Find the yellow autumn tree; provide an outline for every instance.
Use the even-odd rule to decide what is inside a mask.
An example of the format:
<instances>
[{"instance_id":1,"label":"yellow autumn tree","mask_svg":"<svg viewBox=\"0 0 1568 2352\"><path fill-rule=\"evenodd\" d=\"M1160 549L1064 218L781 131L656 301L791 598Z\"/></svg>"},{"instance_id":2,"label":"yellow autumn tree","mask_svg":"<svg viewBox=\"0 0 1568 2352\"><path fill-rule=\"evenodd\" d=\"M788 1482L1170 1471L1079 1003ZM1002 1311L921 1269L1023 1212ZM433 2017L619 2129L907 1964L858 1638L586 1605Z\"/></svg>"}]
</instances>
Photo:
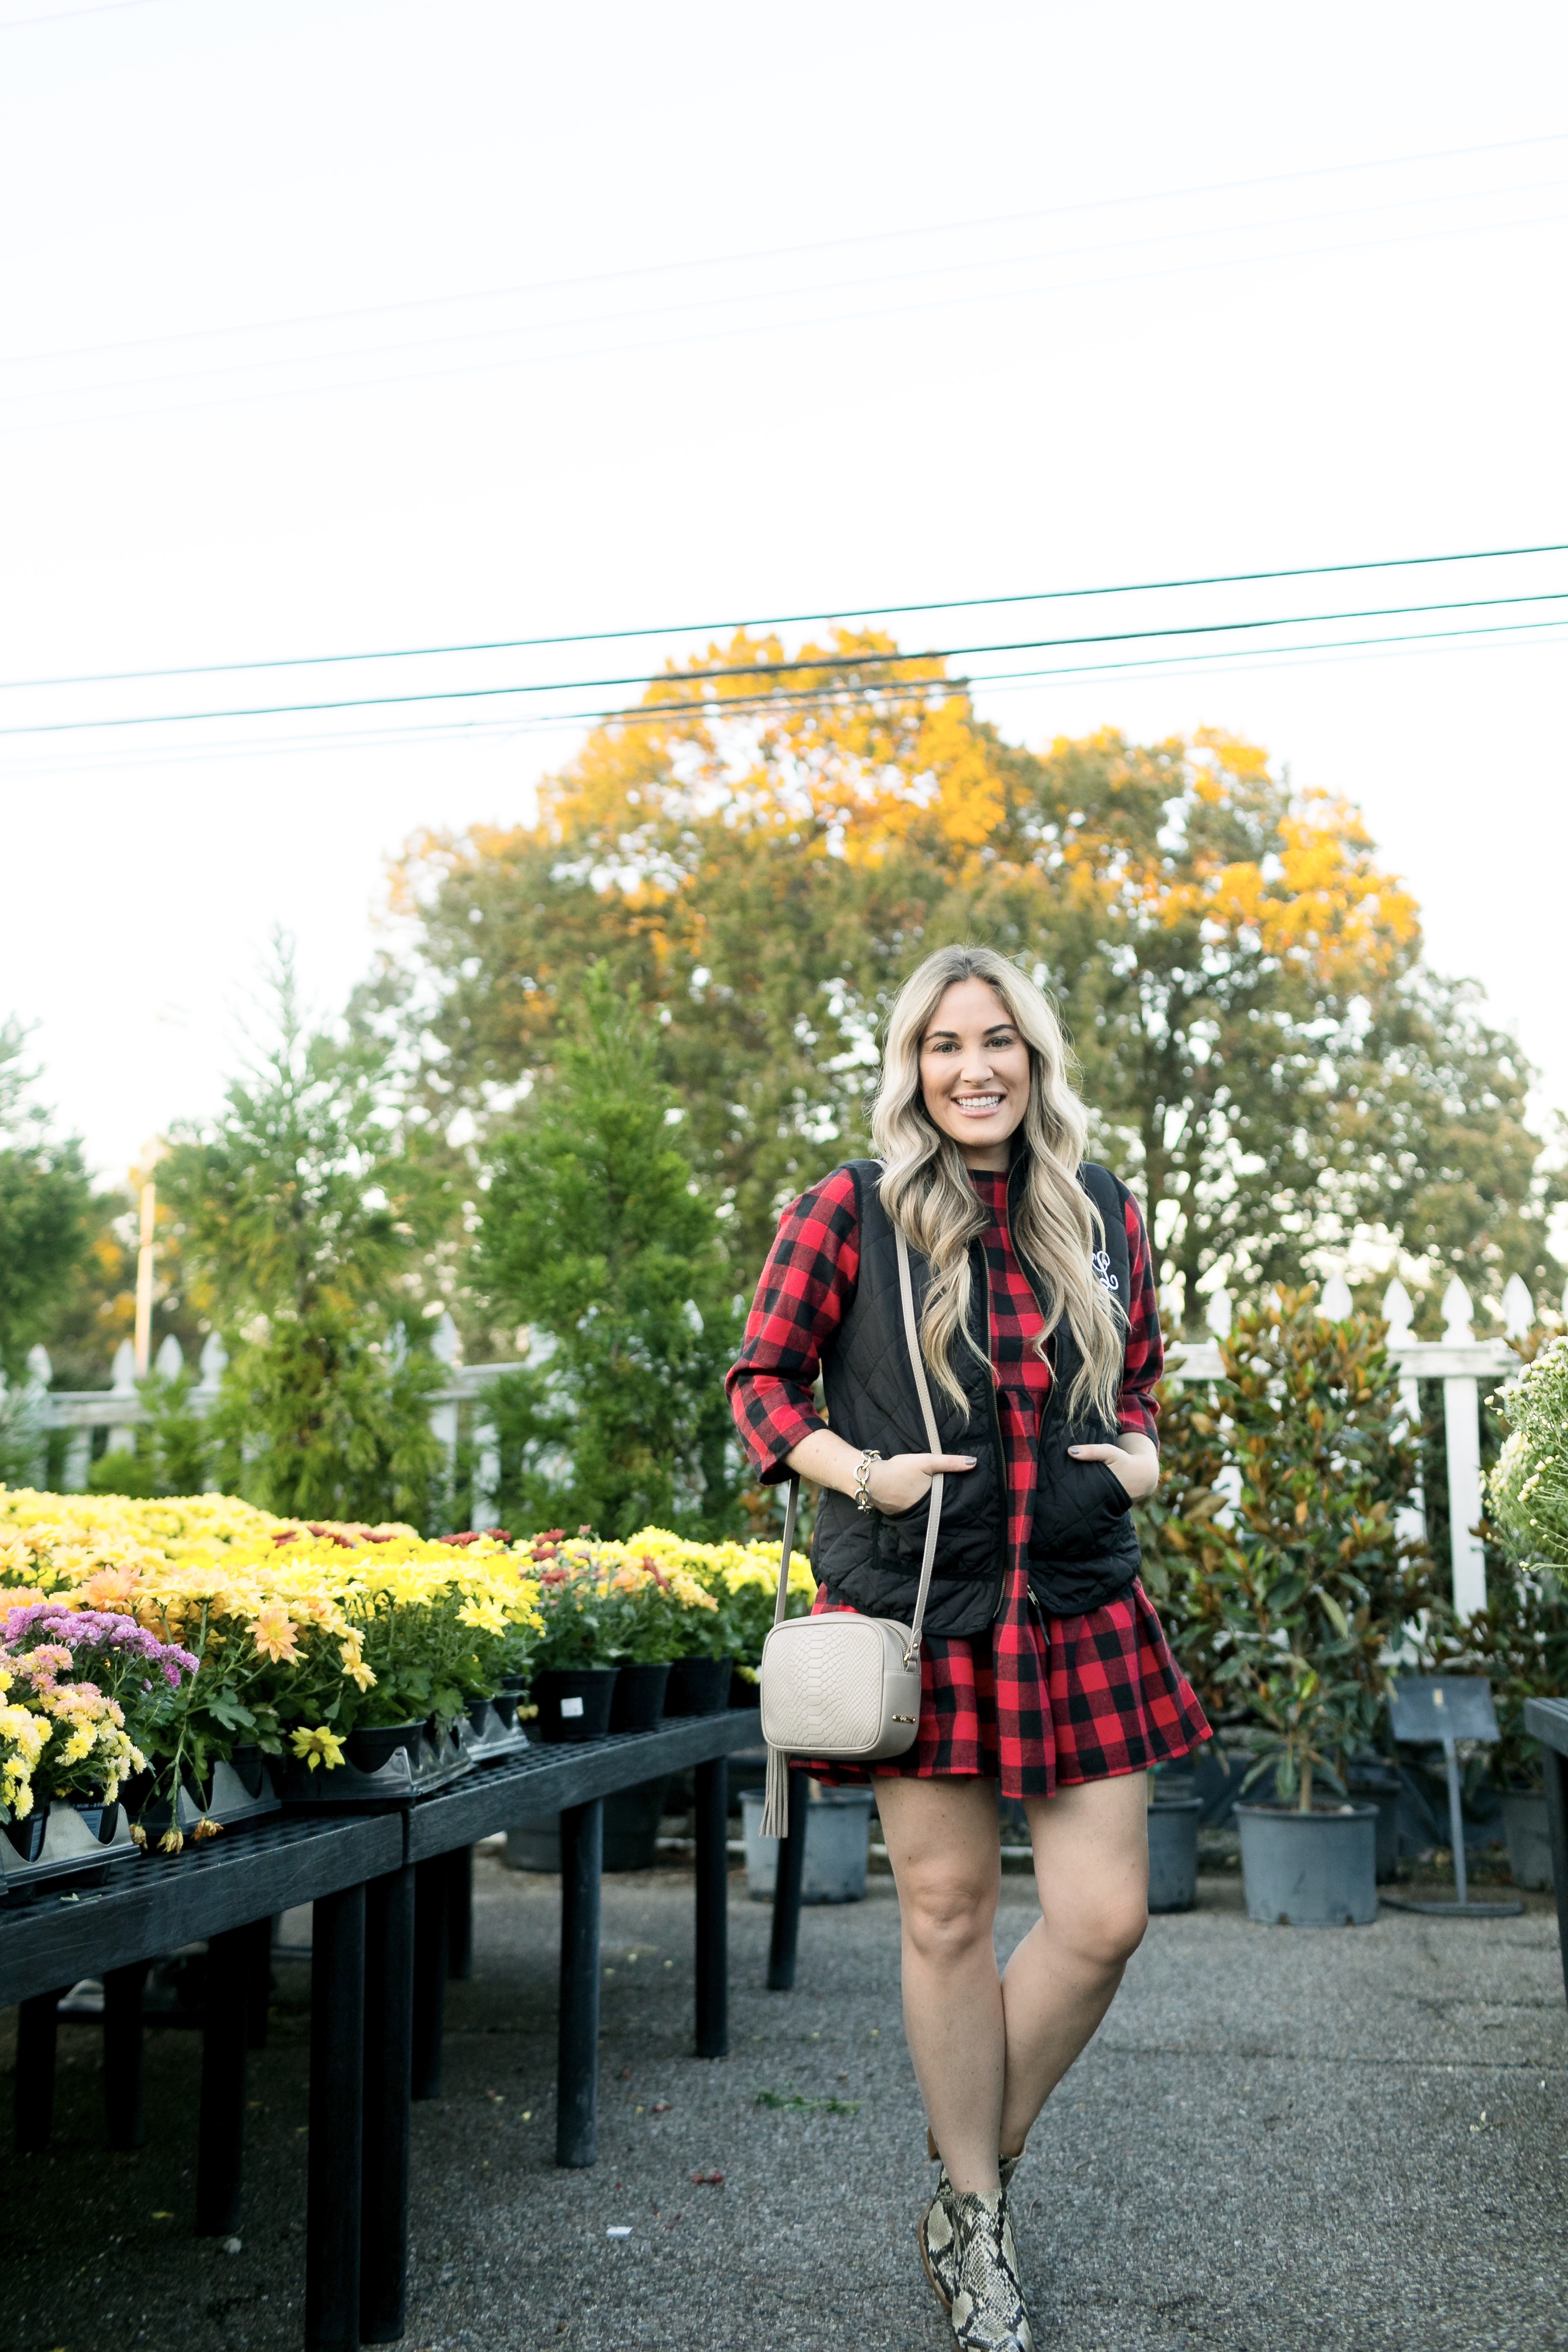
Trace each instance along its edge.
<instances>
[{"instance_id":1,"label":"yellow autumn tree","mask_svg":"<svg viewBox=\"0 0 1568 2352\"><path fill-rule=\"evenodd\" d=\"M1542 1198L1522 1108L1529 1073L1463 992L1424 971L1416 909L1344 801L1294 793L1261 750L1215 730L1142 747L1110 730L1035 753L1004 741L936 657L909 658L884 635L839 631L790 657L777 638L740 635L656 680L634 714L599 728L541 793L536 824L412 842L394 876L394 906L416 927L416 968L387 962L382 996L417 1003L432 1118L463 1103L484 1124L551 1060L562 1009L591 961L603 956L662 1021L665 1071L686 1107L693 1154L723 1199L741 1282L755 1269L783 1198L864 1144L879 1025L904 974L935 944L981 938L1014 956L1058 997L1077 1045L1101 1150L1145 1196L1167 1276L1196 1316L1202 1285L1219 1277L1300 1278L1315 1251L1370 1224L1439 1261L1540 1270Z\"/></svg>"}]
</instances>

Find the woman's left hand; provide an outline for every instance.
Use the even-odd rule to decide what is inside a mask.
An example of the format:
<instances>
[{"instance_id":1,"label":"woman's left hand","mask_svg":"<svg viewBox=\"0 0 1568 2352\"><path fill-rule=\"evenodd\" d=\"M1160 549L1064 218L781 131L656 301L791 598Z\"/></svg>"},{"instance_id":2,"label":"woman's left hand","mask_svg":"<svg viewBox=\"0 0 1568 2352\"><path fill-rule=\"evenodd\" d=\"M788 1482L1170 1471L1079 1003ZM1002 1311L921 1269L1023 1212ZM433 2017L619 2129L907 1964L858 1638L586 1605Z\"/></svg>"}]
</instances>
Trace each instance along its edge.
<instances>
[{"instance_id":1,"label":"woman's left hand","mask_svg":"<svg viewBox=\"0 0 1568 2352\"><path fill-rule=\"evenodd\" d=\"M1142 1500L1155 1490L1159 1481L1159 1457L1157 1449L1148 1437L1131 1433L1120 1444L1087 1444L1071 1445L1068 1452L1076 1460L1102 1462L1110 1467L1134 1501Z\"/></svg>"}]
</instances>

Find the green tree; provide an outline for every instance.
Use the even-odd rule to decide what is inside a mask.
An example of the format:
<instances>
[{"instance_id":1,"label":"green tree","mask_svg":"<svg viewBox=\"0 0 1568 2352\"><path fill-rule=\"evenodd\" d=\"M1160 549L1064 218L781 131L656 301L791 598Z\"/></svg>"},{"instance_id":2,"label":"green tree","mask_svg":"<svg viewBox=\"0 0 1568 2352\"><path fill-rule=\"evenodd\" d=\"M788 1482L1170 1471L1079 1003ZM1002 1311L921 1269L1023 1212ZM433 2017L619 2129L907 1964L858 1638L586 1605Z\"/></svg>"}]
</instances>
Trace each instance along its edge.
<instances>
[{"instance_id":1,"label":"green tree","mask_svg":"<svg viewBox=\"0 0 1568 2352\"><path fill-rule=\"evenodd\" d=\"M543 793L537 825L416 841L400 868L395 903L415 927L416 955L386 965L374 993L421 1044L424 1103L440 1127L459 1105L487 1129L551 1070L585 969L601 959L659 1020L659 1071L686 1108L691 1158L727 1209L737 1271L753 1276L787 1195L864 1144L879 1028L896 986L931 946L964 937L993 942L1057 993L1075 1038L1101 1150L1144 1195L1165 1279L1180 1283L1187 1322L1200 1323L1204 1288L1304 1278L1365 1233L1426 1263L1431 1312L1453 1268L1484 1298L1517 1270L1540 1292L1550 1278L1546 1221L1561 1189L1524 1118L1531 1072L1515 1045L1486 1024L1479 992L1426 971L1414 903L1379 861L1353 808L1294 791L1258 749L1216 733L1140 747L1110 731L1036 753L1005 743L932 661L889 663L890 639L837 632L830 672L818 648L768 681L661 677L636 719L601 729ZM777 642L742 637L710 653L730 664L783 660Z\"/></svg>"},{"instance_id":2,"label":"green tree","mask_svg":"<svg viewBox=\"0 0 1568 2352\"><path fill-rule=\"evenodd\" d=\"M178 1130L159 1178L178 1222L180 1247L230 1354L210 1426L217 1483L281 1514L308 1517L409 1518L423 1526L441 1508L439 1453L427 1423L427 1397L442 1378L425 1339L433 1251L454 1213L446 1180L419 1143L399 1132L390 1104L386 1057L377 1047L306 1026L288 947L280 942L276 980L276 1034L227 1090L223 1115L206 1129Z\"/></svg>"},{"instance_id":3,"label":"green tree","mask_svg":"<svg viewBox=\"0 0 1568 2352\"><path fill-rule=\"evenodd\" d=\"M651 1521L705 1535L728 1529L734 1489L733 1440L721 1380L738 1339L736 1302L719 1217L695 1179L672 1094L658 1075L657 1030L601 961L583 974L570 1032L555 1045L552 1072L491 1147L476 1250L474 1280L494 1307L530 1326L543 1362L503 1381L496 1411L520 1518L589 1525L619 1538Z\"/></svg>"},{"instance_id":4,"label":"green tree","mask_svg":"<svg viewBox=\"0 0 1568 2352\"><path fill-rule=\"evenodd\" d=\"M35 1075L23 1066L24 1033L14 1020L0 1025L0 1374L12 1382L20 1377L29 1349L47 1339L53 1318L68 1295L89 1243L89 1187L79 1141L50 1139L47 1115L30 1098Z\"/></svg>"}]
</instances>

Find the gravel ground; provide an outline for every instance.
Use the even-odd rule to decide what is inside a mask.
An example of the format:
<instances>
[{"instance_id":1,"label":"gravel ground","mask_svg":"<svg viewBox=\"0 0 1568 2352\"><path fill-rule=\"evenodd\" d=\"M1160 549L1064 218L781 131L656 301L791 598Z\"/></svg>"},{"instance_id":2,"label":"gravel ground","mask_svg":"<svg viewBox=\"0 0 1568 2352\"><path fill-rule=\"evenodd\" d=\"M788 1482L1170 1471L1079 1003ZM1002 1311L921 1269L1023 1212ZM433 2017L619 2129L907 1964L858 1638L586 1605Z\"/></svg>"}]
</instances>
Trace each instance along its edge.
<instances>
[{"instance_id":1,"label":"gravel ground","mask_svg":"<svg viewBox=\"0 0 1568 2352\"><path fill-rule=\"evenodd\" d=\"M1196 1913L1155 1920L1108 2021L1037 2126L1016 2203L1042 2352L1508 2352L1568 2345L1561 2263L1568 2175L1568 2021L1549 1901L1510 1921L1446 1925L1385 1911L1373 1928L1314 1933L1250 1927L1234 1877L1205 1878ZM912 2230L927 2180L921 2116L899 2025L896 1904L884 1877L861 1906L804 1914L798 1990L787 1998L762 1990L768 1915L731 1882L731 2056L715 2064L690 2057L690 1875L678 1867L606 1881L600 2163L584 2173L552 2167L556 1883L508 1872L485 1850L476 1864L476 1979L449 1989L444 2098L416 2108L409 2352L941 2352L952 2339L920 2270ZM269 2047L254 2063L246 2210L237 2252L191 2235L197 2036L170 2030L148 2035L149 2145L132 2157L103 2151L97 2032L64 2026L54 2152L9 2162L0 2263L0 2345L5 2352L94 2352L109 2343L167 2352L297 2352L301 2339L307 1969L283 1960ZM1005 1952L1033 1916L1027 1881L1006 1879L997 1942ZM759 2094L847 2107L757 2105Z\"/></svg>"}]
</instances>

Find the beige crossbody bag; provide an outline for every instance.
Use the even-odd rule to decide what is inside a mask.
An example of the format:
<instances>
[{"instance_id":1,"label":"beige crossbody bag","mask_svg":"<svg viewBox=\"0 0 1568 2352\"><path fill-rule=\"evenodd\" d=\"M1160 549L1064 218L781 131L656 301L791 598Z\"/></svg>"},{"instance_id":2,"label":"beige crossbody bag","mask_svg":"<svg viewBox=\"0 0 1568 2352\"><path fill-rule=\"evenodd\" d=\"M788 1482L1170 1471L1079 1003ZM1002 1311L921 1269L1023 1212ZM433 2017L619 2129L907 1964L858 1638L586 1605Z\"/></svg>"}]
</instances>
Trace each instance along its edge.
<instances>
[{"instance_id":1,"label":"beige crossbody bag","mask_svg":"<svg viewBox=\"0 0 1568 2352\"><path fill-rule=\"evenodd\" d=\"M769 1748L763 1835L783 1838L788 1831L787 1758L793 1753L826 1761L868 1763L901 1755L914 1742L920 1712L921 1632L938 1539L944 1479L937 1473L931 1483L929 1523L912 1623L839 1611L792 1620L785 1617L789 1570L799 1498L799 1476L790 1479L773 1626L766 1638L760 1668L762 1728ZM908 1251L903 1234L895 1228L904 1329L931 1453L942 1451L920 1347Z\"/></svg>"}]
</instances>

